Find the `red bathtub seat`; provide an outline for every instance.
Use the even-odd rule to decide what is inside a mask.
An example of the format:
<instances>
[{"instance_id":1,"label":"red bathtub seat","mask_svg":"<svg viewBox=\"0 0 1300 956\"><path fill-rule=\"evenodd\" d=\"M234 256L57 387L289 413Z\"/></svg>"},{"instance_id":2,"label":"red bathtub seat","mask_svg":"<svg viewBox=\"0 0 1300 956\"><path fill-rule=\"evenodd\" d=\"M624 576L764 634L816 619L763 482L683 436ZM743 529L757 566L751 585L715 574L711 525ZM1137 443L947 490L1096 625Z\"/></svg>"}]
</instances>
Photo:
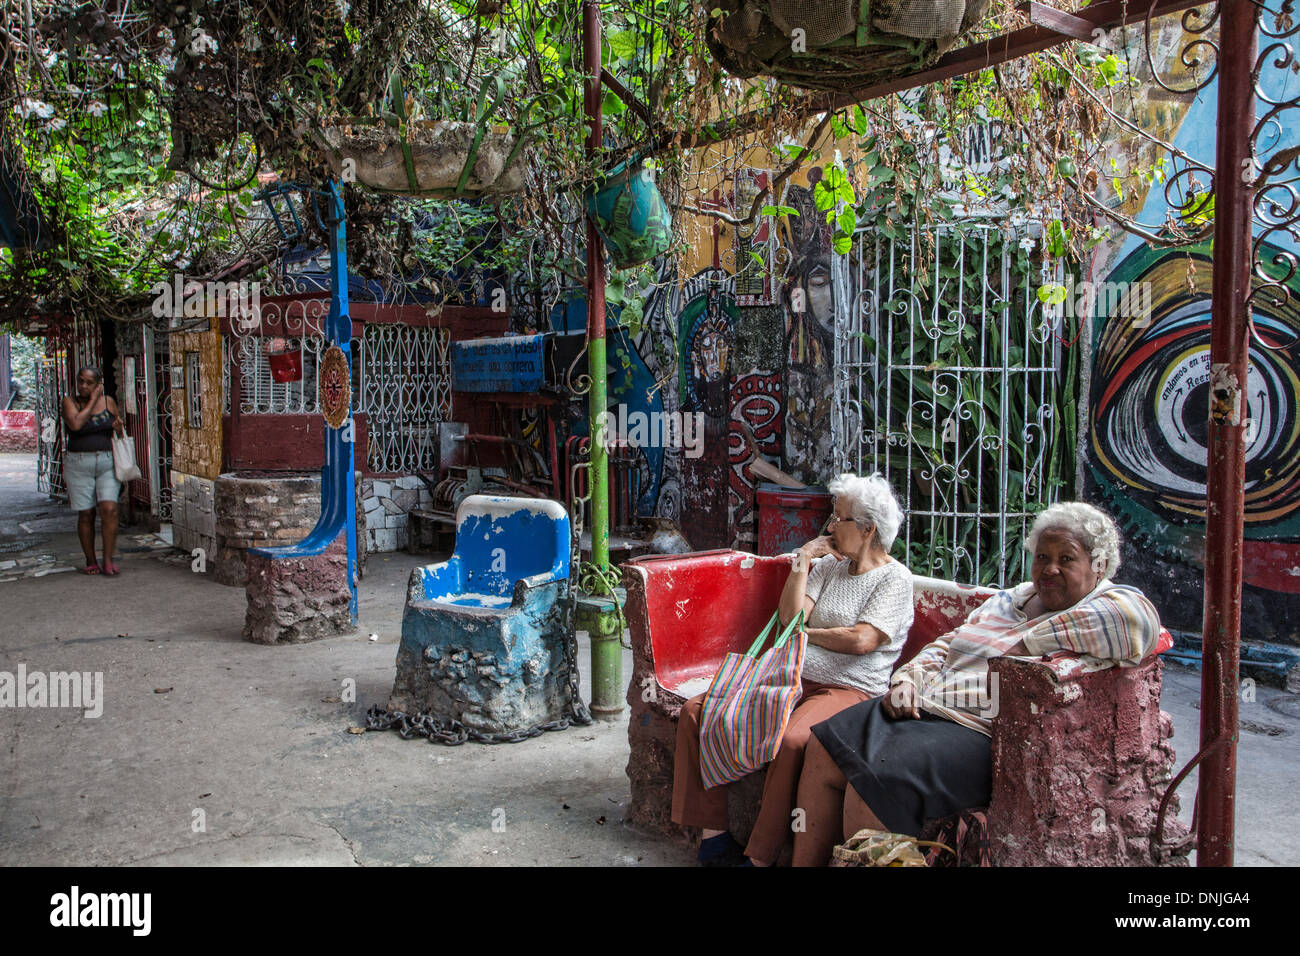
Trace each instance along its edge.
<instances>
[{"instance_id":1,"label":"red bathtub seat","mask_svg":"<svg viewBox=\"0 0 1300 956\"><path fill-rule=\"evenodd\" d=\"M1173 762L1172 721L1159 710L1160 662L1155 658L1135 668L1092 669L1072 655L1062 654L1041 662L1001 659L991 666L999 685L998 714L993 718L994 790L988 813L995 863L1149 865L1152 861L1147 842L1158 803ZM628 693L631 797L628 822L662 833L683 833L670 819L676 721L685 700L704 691L727 652L744 652L774 611L791 566L791 555L765 557L726 549L633 559L622 565L634 662ZM908 661L925 645L956 626L995 591L914 575L915 620L898 664ZM751 825L761 787L761 772L739 783L733 797L733 832L743 838L747 820ZM1176 820L1176 798L1166 825L1166 839L1177 839L1186 832Z\"/></svg>"}]
</instances>

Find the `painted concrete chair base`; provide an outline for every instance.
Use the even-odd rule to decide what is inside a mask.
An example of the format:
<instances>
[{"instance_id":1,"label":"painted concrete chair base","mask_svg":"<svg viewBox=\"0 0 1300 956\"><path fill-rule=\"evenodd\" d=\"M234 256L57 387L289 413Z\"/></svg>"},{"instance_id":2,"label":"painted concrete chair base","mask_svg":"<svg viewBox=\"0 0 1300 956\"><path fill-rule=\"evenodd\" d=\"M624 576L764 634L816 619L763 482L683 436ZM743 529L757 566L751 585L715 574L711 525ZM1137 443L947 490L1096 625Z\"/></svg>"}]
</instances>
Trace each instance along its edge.
<instances>
[{"instance_id":1,"label":"painted concrete chair base","mask_svg":"<svg viewBox=\"0 0 1300 956\"><path fill-rule=\"evenodd\" d=\"M999 714L993 719L994 787L988 814L995 864L1152 865L1147 840L1173 764L1172 721L1159 708L1161 662L1088 672L1079 659L1065 656L1046 663L1001 659L991 665L999 677ZM684 700L705 690L724 654L744 650L769 616L789 572L790 556L763 557L725 550L636 559L622 565L635 667L628 693L631 797L627 820L642 828L682 837L690 835L670 820L676 724ZM929 578L915 577L916 618L899 662L909 660L922 646L961 623L992 591ZM762 771L738 783L728 797L732 833L743 843L752 827L762 790ZM1175 841L1187 832L1176 820L1176 797L1167 815L1165 840Z\"/></svg>"},{"instance_id":2,"label":"painted concrete chair base","mask_svg":"<svg viewBox=\"0 0 1300 956\"><path fill-rule=\"evenodd\" d=\"M994 862L1006 866L1156 866L1150 843L1161 799L1170 782L1174 759L1172 718L1160 709L1162 660L1154 658L1134 668L1110 668L1088 672L1077 658L1063 656L1048 662L1003 658L991 662L989 670L999 678L999 708L993 723L993 792L987 815ZM1173 796L1166 814L1163 843L1176 843L1187 835L1188 828L1177 820L1178 796ZM1190 846L1170 858L1159 859L1160 865L1185 865Z\"/></svg>"},{"instance_id":3,"label":"painted concrete chair base","mask_svg":"<svg viewBox=\"0 0 1300 956\"><path fill-rule=\"evenodd\" d=\"M458 508L456 548L449 561L415 569L411 574L389 710L457 720L469 728L491 734L519 730L564 717L570 706L566 648L571 629L569 606L570 531L567 513L556 501L475 495L467 497Z\"/></svg>"},{"instance_id":4,"label":"painted concrete chair base","mask_svg":"<svg viewBox=\"0 0 1300 956\"><path fill-rule=\"evenodd\" d=\"M246 613L243 640L261 644L285 644L302 643L356 631L350 612L351 593L347 581L348 560L346 534L342 532L322 553L288 558L271 557L254 548L246 556Z\"/></svg>"}]
</instances>

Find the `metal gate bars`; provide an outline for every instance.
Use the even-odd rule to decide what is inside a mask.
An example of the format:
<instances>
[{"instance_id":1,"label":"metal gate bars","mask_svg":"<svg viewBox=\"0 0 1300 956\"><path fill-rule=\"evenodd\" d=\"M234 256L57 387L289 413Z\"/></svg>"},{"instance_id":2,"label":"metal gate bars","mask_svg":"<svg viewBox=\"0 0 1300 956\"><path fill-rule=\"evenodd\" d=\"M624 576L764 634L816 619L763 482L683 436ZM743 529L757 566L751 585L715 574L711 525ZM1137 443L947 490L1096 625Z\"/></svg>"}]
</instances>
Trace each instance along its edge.
<instances>
[{"instance_id":1,"label":"metal gate bars","mask_svg":"<svg viewBox=\"0 0 1300 956\"><path fill-rule=\"evenodd\" d=\"M991 223L965 223L891 237L859 231L852 255L836 263L835 394L833 425L842 468L863 473L879 471L892 481L908 516L899 536L912 570L970 584L1003 586L1021 581L1026 570L1021 544L1028 521L1072 481L1078 361L1061 368L1070 341L1060 318L1046 313L1037 296L1038 285L1059 280L1060 263L1035 266L1028 259L1033 242Z\"/></svg>"}]
</instances>

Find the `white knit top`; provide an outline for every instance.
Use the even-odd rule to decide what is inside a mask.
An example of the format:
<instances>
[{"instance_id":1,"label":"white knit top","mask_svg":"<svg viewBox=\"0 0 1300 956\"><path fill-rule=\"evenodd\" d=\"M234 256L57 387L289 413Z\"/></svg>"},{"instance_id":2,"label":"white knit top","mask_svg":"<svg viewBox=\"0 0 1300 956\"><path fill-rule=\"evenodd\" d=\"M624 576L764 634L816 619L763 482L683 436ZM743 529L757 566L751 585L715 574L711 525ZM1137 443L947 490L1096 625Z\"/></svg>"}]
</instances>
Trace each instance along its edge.
<instances>
[{"instance_id":1,"label":"white knit top","mask_svg":"<svg viewBox=\"0 0 1300 956\"><path fill-rule=\"evenodd\" d=\"M873 625L891 639L876 650L862 655L839 653L808 643L801 676L813 681L858 689L871 696L883 695L888 689L891 669L903 647L914 618L912 576L905 566L894 560L859 575L850 574L850 558L837 559L834 555L826 555L812 562L805 593L815 604L805 623L808 628L850 627L863 622Z\"/></svg>"}]
</instances>

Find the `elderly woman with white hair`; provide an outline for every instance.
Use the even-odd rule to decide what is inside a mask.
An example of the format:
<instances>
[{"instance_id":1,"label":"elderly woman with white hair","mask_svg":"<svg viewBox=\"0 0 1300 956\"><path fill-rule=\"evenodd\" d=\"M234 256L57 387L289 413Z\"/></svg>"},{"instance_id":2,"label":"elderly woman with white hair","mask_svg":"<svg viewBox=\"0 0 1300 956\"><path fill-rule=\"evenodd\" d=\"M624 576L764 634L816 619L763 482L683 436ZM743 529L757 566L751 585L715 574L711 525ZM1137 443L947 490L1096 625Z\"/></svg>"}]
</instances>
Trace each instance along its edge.
<instances>
[{"instance_id":1,"label":"elderly woman with white hair","mask_svg":"<svg viewBox=\"0 0 1300 956\"><path fill-rule=\"evenodd\" d=\"M846 473L828 484L835 503L827 533L799 547L778 604L782 625L790 622L802 609L808 642L802 670L802 695L789 720L776 756L768 766L760 811L747 845L742 848L729 834L726 787L705 790L701 779L699 718L704 694L685 702L678 722L672 820L704 830L699 857L702 865L770 865L776 862L790 833L794 799L811 727L844 709L887 691L891 669L903 647L913 619L912 576L906 567L888 555L904 516L888 482L878 474L865 478Z\"/></svg>"},{"instance_id":2,"label":"elderly woman with white hair","mask_svg":"<svg viewBox=\"0 0 1300 956\"><path fill-rule=\"evenodd\" d=\"M889 694L846 710L813 728L798 792L798 805L806 810L806 829L795 838L795 865L825 865L835 844L865 828L917 835L926 821L988 804L992 792L991 721L997 698L988 691L988 661L1001 656L1038 656L1065 650L1128 666L1137 665L1154 651L1162 628L1155 607L1139 590L1110 581L1120 564L1118 531L1109 516L1088 504L1073 502L1052 505L1037 517L1025 541L1032 558L1031 580L996 594L969 615L965 623L930 644L894 673Z\"/></svg>"}]
</instances>

